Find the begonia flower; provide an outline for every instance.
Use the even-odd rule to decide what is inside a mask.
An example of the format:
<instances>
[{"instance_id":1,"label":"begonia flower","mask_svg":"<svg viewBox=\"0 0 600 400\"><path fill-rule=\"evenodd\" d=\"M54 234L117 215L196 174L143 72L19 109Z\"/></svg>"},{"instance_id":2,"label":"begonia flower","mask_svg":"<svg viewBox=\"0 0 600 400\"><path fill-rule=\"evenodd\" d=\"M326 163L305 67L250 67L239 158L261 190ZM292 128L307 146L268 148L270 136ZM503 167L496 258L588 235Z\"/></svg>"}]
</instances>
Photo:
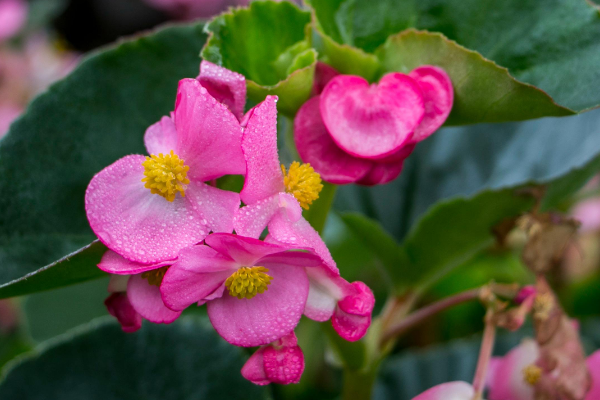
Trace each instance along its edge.
<instances>
[{"instance_id":1,"label":"begonia flower","mask_svg":"<svg viewBox=\"0 0 600 400\"><path fill-rule=\"evenodd\" d=\"M0 0L0 41L7 39L15 35L23 26L27 20L28 8L27 2L23 0Z\"/></svg>"},{"instance_id":2,"label":"begonia flower","mask_svg":"<svg viewBox=\"0 0 600 400\"><path fill-rule=\"evenodd\" d=\"M180 250L203 240L211 232L231 232L233 228L233 217L240 204L239 194L216 188L204 183L228 174L244 174L245 164L241 148L241 128L237 119L227 107L219 102L196 79L182 79L179 84L175 109L171 117L165 117L147 129L144 138L145 146L151 156L133 155L126 156L99 172L91 181L87 189L85 199L87 216L93 231L107 247L129 260L144 264L153 264L175 259Z\"/></svg>"},{"instance_id":3,"label":"begonia flower","mask_svg":"<svg viewBox=\"0 0 600 400\"><path fill-rule=\"evenodd\" d=\"M304 355L297 343L297 338L293 332L267 345L260 347L247 361L244 365L241 371L242 375L248 380L258 385L265 385L270 383L285 384L298 383L304 370Z\"/></svg>"},{"instance_id":4,"label":"begonia flower","mask_svg":"<svg viewBox=\"0 0 600 400\"><path fill-rule=\"evenodd\" d=\"M244 76L235 72L207 61L203 60L200 65L200 72L197 79L200 83L208 92L213 97L218 101L228 107L231 112L241 121L244 115L244 109L246 101L246 84Z\"/></svg>"},{"instance_id":5,"label":"begonia flower","mask_svg":"<svg viewBox=\"0 0 600 400\"><path fill-rule=\"evenodd\" d=\"M349 283L342 278L337 267L321 237L302 216L302 208L308 208L313 200L317 199L321 187L320 178L308 164L293 163L289 170L280 167L277 146L277 121L276 98L268 95L267 99L248 112L247 121L242 141L242 147L247 163L246 179L240 195L242 200L246 205L237 212L234 223L236 233L250 237L258 238L267 226L269 231L268 241L309 248L313 249L323 260L322 266L306 270L310 280L310 289L305 311L305 316L318 321L326 321L332 318L332 323L337 332L347 340L358 340L366 333L371 321L371 314L374 304L374 297L369 288L361 282Z\"/></svg>"},{"instance_id":6,"label":"begonia flower","mask_svg":"<svg viewBox=\"0 0 600 400\"><path fill-rule=\"evenodd\" d=\"M214 233L205 238L205 243L182 250L177 261L166 272L160 288L164 302L171 310L180 311L195 303L206 304L209 318L216 331L228 342L238 346L249 347L266 345L291 333L298 323L304 309L309 289L309 283L306 270L316 267L322 263L321 258L311 252L296 246L268 243L257 239L223 233Z\"/></svg>"},{"instance_id":7,"label":"begonia flower","mask_svg":"<svg viewBox=\"0 0 600 400\"><path fill-rule=\"evenodd\" d=\"M455 381L441 384L429 389L415 397L411 400L473 400L475 393L473 387L468 383L460 381Z\"/></svg>"},{"instance_id":8,"label":"begonia flower","mask_svg":"<svg viewBox=\"0 0 600 400\"><path fill-rule=\"evenodd\" d=\"M106 272L112 274L108 289L111 294L106 300L105 304L110 314L117 318L125 332L131 332L140 328L142 318L154 323L170 323L174 321L180 316L181 312L174 311L165 306L159 289L166 271L175 260L154 264L142 264L130 261L109 249L104 255L98 267Z\"/></svg>"},{"instance_id":9,"label":"begonia flower","mask_svg":"<svg viewBox=\"0 0 600 400\"><path fill-rule=\"evenodd\" d=\"M443 124L450 113L453 102L453 90L450 78L440 67L422 66L407 74L394 72L387 74L376 84L371 85L360 76L340 75L331 78L321 94L310 99L299 109L294 121L294 136L299 155L302 160L311 164L324 180L336 184L358 183L365 185L384 184L396 178L401 172L404 160L410 155L417 143L427 138Z\"/></svg>"}]
</instances>

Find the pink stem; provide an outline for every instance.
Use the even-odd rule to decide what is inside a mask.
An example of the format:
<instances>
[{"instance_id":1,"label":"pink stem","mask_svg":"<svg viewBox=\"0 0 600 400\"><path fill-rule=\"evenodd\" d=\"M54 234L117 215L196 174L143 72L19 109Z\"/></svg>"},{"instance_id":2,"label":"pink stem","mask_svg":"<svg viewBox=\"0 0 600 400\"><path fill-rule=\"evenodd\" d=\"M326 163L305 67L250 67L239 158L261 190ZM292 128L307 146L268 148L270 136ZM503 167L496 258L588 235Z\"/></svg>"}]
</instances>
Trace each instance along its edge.
<instances>
[{"instance_id":1,"label":"pink stem","mask_svg":"<svg viewBox=\"0 0 600 400\"><path fill-rule=\"evenodd\" d=\"M491 311L488 311L482 342L475 374L473 382L473 388L475 392L474 400L481 400L485 385L486 376L494 345L495 340L496 326L491 320Z\"/></svg>"},{"instance_id":2,"label":"pink stem","mask_svg":"<svg viewBox=\"0 0 600 400\"><path fill-rule=\"evenodd\" d=\"M478 299L480 295L480 288L476 288L448 297L432 304L422 308L409 315L396 324L387 329L382 336L381 341L382 345L403 333L407 330L422 322L428 318L440 312L459 304Z\"/></svg>"}]
</instances>

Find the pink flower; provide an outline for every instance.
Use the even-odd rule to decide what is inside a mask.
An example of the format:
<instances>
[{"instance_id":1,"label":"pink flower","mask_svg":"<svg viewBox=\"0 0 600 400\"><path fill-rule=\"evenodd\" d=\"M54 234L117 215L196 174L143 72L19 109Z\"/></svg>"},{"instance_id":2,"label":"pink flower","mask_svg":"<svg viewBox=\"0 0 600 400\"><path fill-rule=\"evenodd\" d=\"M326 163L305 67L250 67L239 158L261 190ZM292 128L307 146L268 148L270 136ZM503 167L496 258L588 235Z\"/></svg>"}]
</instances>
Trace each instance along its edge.
<instances>
[{"instance_id":1,"label":"pink flower","mask_svg":"<svg viewBox=\"0 0 600 400\"><path fill-rule=\"evenodd\" d=\"M133 262L126 259L109 249L104 255L98 267L103 270L112 274L108 290L113 294L106 299L105 304L110 314L117 318L125 332L133 332L141 327L141 317L155 323L170 323L178 318L181 312L171 310L164 305L159 289L166 271L174 261L170 261L150 265Z\"/></svg>"},{"instance_id":2,"label":"pink flower","mask_svg":"<svg viewBox=\"0 0 600 400\"><path fill-rule=\"evenodd\" d=\"M28 8L27 2L22 0L0 0L0 41L10 38L20 30L26 21L27 18Z\"/></svg>"},{"instance_id":3,"label":"pink flower","mask_svg":"<svg viewBox=\"0 0 600 400\"><path fill-rule=\"evenodd\" d=\"M401 172L404 160L410 155L417 143L427 138L442 125L450 113L453 102L453 88L449 77L442 69L432 66L421 66L409 74L395 73L386 74L378 84L371 85L360 76L340 75L331 78L331 71L319 71L318 82L329 80L322 93L306 102L297 113L294 123L294 137L300 157L314 167L326 181L337 184L357 183L367 185L383 184L395 179Z\"/></svg>"},{"instance_id":4,"label":"pink flower","mask_svg":"<svg viewBox=\"0 0 600 400\"><path fill-rule=\"evenodd\" d=\"M242 375L248 380L258 385L265 385L271 383L283 384L298 383L304 370L304 355L297 343L297 338L293 332L267 345L261 347L250 357L241 370Z\"/></svg>"},{"instance_id":5,"label":"pink flower","mask_svg":"<svg viewBox=\"0 0 600 400\"><path fill-rule=\"evenodd\" d=\"M233 217L239 206L240 201L237 193L222 190L204 183L227 174L242 174L246 171L241 146L241 128L237 119L226 106L220 103L195 79L182 79L179 84L175 109L171 117L165 117L147 129L144 138L146 148L152 156L132 155L126 156L99 172L91 181L87 189L85 199L87 216L93 231L107 247L129 260L143 264L154 264L176 259L180 250L203 240L211 232L231 232L233 228Z\"/></svg>"},{"instance_id":6,"label":"pink flower","mask_svg":"<svg viewBox=\"0 0 600 400\"><path fill-rule=\"evenodd\" d=\"M581 202L576 205L572 212L573 217L581 222L580 232L592 232L600 230L600 198L592 198Z\"/></svg>"},{"instance_id":7,"label":"pink flower","mask_svg":"<svg viewBox=\"0 0 600 400\"><path fill-rule=\"evenodd\" d=\"M321 264L320 257L295 246L268 243L255 239L232 234L216 233L205 238L205 245L197 245L182 251L177 262L167 270L161 285L162 298L167 306L173 310L180 311L194 303L207 304L208 317L218 333L231 344L247 347L266 345L291 333L302 315L308 294L309 284L305 268L311 269Z\"/></svg>"},{"instance_id":8,"label":"pink flower","mask_svg":"<svg viewBox=\"0 0 600 400\"><path fill-rule=\"evenodd\" d=\"M371 321L371 314L374 304L373 294L367 286L359 282L350 284L341 277L328 249L318 234L302 216L302 208L307 208L318 195L321 184L317 174L306 164L293 163L288 172L280 167L277 146L277 121L276 98L268 95L266 100L255 107L244 118L246 124L242 141L242 147L247 163L246 180L240 195L246 206L241 208L235 216L234 227L237 233L245 236L258 238L267 225L269 230L268 241L313 249L325 262L317 268L306 270L310 281L310 289L304 314L308 317L320 321L326 321L332 318L333 326L340 335L348 340L358 340L366 333Z\"/></svg>"},{"instance_id":9,"label":"pink flower","mask_svg":"<svg viewBox=\"0 0 600 400\"><path fill-rule=\"evenodd\" d=\"M197 79L200 83L208 92L213 97L218 101L228 107L238 120L242 120L246 101L246 86L245 77L242 75L207 61L203 60L200 65L200 73Z\"/></svg>"},{"instance_id":10,"label":"pink flower","mask_svg":"<svg viewBox=\"0 0 600 400\"><path fill-rule=\"evenodd\" d=\"M12 105L0 105L0 139L8 133L10 126L15 119L21 114L22 110L20 107Z\"/></svg>"},{"instance_id":11,"label":"pink flower","mask_svg":"<svg viewBox=\"0 0 600 400\"><path fill-rule=\"evenodd\" d=\"M465 382L458 381L454 382L449 382L438 385L428 390L413 398L412 400L472 400L475 394L472 386Z\"/></svg>"}]
</instances>

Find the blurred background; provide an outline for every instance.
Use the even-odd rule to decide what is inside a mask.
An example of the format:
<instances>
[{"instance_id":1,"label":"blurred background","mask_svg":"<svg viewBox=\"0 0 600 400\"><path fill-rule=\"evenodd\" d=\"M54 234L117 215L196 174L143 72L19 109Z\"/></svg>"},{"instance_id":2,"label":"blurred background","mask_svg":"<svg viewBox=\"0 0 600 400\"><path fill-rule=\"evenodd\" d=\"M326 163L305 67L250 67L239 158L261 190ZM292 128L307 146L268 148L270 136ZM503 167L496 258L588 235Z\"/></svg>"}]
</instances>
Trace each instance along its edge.
<instances>
[{"instance_id":1,"label":"blurred background","mask_svg":"<svg viewBox=\"0 0 600 400\"><path fill-rule=\"evenodd\" d=\"M11 122L21 114L33 97L73 70L85 55L124 36L134 35L165 23L207 18L232 6L246 4L245 0L0 0L0 137L7 132ZM64 333L72 328L107 314L103 302L107 295L107 278L20 298L0 301L0 366L40 342ZM561 211L582 221L582 228L571 246L564 262L555 273L558 293L568 313L576 318L600 315L600 231L600 178L596 178L573 198L563 204ZM460 291L483 285L489 281L530 283L532 278L522 264L520 254L525 239L515 233L502 245L497 244L483 251L434 286L422 301L428 303ZM376 294L380 307L388 290L376 258L346 227L335 211L329 218L325 232L325 239L345 278L350 281L359 280L366 281ZM396 352L473 335L481 331L484 308L476 303L462 305L444 313L412 331L399 342ZM340 373L330 366L336 363L328 355L324 338L316 323L304 319L297 331L306 352L308 368L302 382L317 382L321 398L333 397L338 390L336 376ZM314 394L301 383L297 386L276 388L298 398L310 398Z\"/></svg>"}]
</instances>

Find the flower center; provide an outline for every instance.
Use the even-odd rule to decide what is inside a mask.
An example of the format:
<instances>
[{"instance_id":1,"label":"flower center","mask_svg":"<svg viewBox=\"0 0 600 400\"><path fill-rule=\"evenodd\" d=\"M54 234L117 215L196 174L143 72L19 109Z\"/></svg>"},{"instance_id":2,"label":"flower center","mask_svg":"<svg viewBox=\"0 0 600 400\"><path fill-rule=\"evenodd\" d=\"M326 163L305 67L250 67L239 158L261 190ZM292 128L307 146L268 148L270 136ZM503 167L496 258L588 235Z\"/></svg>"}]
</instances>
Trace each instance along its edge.
<instances>
[{"instance_id":1,"label":"flower center","mask_svg":"<svg viewBox=\"0 0 600 400\"><path fill-rule=\"evenodd\" d=\"M251 299L259 293L262 293L268 289L268 286L273 278L267 274L268 269L259 265L254 267L241 267L225 281L225 285L228 289L230 295L240 299L244 298Z\"/></svg>"},{"instance_id":2,"label":"flower center","mask_svg":"<svg viewBox=\"0 0 600 400\"><path fill-rule=\"evenodd\" d=\"M295 160L290 166L288 172L283 164L281 167L284 175L284 184L287 192L293 195L304 209L309 209L309 205L311 205L313 201L319 198L319 194L323 187L320 175L314 171L310 164L301 164Z\"/></svg>"},{"instance_id":3,"label":"flower center","mask_svg":"<svg viewBox=\"0 0 600 400\"><path fill-rule=\"evenodd\" d=\"M190 168L184 164L184 160L181 159L171 150L170 154L164 155L161 152L158 156L153 154L142 163L145 169L144 173L145 177L141 180L145 183L146 188L150 189L153 194L158 194L171 202L173 202L178 191L182 197L185 196L185 186L191 182L187 178L187 172Z\"/></svg>"},{"instance_id":4,"label":"flower center","mask_svg":"<svg viewBox=\"0 0 600 400\"><path fill-rule=\"evenodd\" d=\"M530 364L532 365L529 365L523 369L523 375L525 382L532 386L536 385L539 380L540 380L542 373L542 372L541 368L534 364Z\"/></svg>"},{"instance_id":5,"label":"flower center","mask_svg":"<svg viewBox=\"0 0 600 400\"><path fill-rule=\"evenodd\" d=\"M160 286L160 285L169 266L165 266L160 268L148 271L142 273L141 276L143 279L147 279L149 284L152 285L156 286Z\"/></svg>"}]
</instances>

